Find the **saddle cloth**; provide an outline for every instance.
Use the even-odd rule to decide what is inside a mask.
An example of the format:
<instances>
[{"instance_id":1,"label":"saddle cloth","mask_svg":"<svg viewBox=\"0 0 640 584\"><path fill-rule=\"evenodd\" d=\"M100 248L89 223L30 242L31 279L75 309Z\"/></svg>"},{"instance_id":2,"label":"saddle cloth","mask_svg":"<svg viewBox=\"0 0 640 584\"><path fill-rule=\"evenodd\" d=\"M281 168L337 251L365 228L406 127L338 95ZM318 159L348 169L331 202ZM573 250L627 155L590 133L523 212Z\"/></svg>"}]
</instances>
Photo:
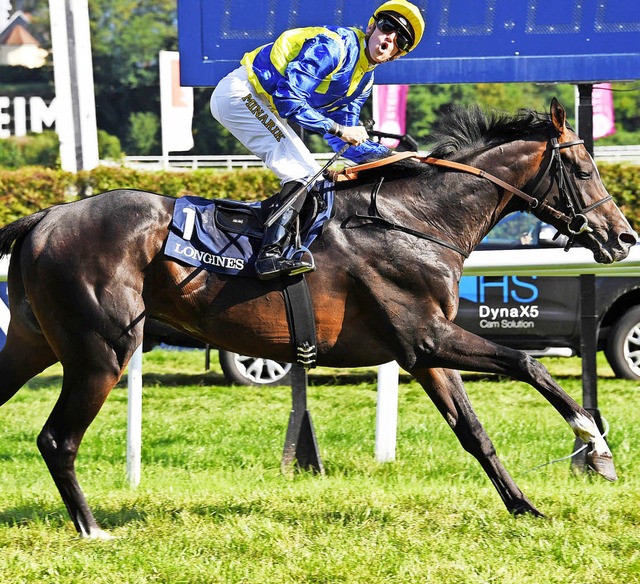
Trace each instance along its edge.
<instances>
[{"instance_id":1,"label":"saddle cloth","mask_svg":"<svg viewBox=\"0 0 640 584\"><path fill-rule=\"evenodd\" d=\"M231 275L255 277L255 260L260 249L264 230L263 225L274 202L275 196L260 202L242 202L225 199L213 200L195 196L186 196L176 200L168 237L165 244L165 255L206 270ZM333 211L334 185L329 181L323 181L319 186L319 201L311 194L307 196L307 202L300 215L300 245L291 244L283 253L288 259L298 254L309 253L308 247L321 233L324 224Z\"/></svg>"}]
</instances>

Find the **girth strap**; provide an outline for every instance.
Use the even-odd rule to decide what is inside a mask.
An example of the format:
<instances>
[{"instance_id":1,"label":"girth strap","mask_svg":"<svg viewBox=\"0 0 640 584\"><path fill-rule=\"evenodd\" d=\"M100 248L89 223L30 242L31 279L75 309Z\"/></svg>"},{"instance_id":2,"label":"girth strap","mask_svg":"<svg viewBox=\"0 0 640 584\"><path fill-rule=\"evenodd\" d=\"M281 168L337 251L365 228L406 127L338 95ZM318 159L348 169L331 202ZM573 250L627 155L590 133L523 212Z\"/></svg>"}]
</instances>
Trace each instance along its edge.
<instances>
[{"instance_id":1,"label":"girth strap","mask_svg":"<svg viewBox=\"0 0 640 584\"><path fill-rule=\"evenodd\" d=\"M403 232L411 235L415 237L427 240L457 252L465 258L469 258L469 254L463 249L451 242L446 241L433 235L407 227L389 220L381 215L377 205L377 196L385 177L381 177L371 193L371 200L372 214L365 214L357 213L347 218L347 224L353 219L364 220L383 225L390 229Z\"/></svg>"},{"instance_id":2,"label":"girth strap","mask_svg":"<svg viewBox=\"0 0 640 584\"><path fill-rule=\"evenodd\" d=\"M283 291L287 316L292 342L294 346L297 363L308 369L315 367L317 359L317 345L314 312L310 293L304 274L283 278Z\"/></svg>"}]
</instances>

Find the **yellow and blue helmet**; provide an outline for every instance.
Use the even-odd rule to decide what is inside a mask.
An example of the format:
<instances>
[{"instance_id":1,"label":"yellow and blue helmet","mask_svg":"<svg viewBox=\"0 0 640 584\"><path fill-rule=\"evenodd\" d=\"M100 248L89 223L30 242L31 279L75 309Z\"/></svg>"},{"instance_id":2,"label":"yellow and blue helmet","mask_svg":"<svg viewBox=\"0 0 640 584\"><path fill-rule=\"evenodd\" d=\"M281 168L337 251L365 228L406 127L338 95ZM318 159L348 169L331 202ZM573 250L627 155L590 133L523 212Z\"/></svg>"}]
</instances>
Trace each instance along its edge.
<instances>
[{"instance_id":1,"label":"yellow and blue helmet","mask_svg":"<svg viewBox=\"0 0 640 584\"><path fill-rule=\"evenodd\" d=\"M378 26L378 21L382 22L386 21L392 23L397 31L408 41L404 48L399 47L402 54L406 54L415 48L421 40L424 33L425 23L419 8L413 4L405 0L388 0L375 10L369 22L369 26L374 25Z\"/></svg>"}]
</instances>

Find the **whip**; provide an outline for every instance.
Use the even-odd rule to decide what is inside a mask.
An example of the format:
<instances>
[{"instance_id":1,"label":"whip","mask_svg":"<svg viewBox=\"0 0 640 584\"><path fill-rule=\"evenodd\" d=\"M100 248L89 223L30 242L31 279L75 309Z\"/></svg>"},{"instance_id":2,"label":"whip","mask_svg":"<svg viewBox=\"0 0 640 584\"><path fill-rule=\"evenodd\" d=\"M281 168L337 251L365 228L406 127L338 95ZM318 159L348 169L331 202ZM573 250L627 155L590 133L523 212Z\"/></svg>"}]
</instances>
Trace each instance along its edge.
<instances>
[{"instance_id":1,"label":"whip","mask_svg":"<svg viewBox=\"0 0 640 584\"><path fill-rule=\"evenodd\" d=\"M265 222L265 227L269 227L275 223L295 202L303 193L306 193L309 186L314 184L317 179L340 157L344 154L351 144L347 143L305 184L299 187L285 199L281 205Z\"/></svg>"}]
</instances>

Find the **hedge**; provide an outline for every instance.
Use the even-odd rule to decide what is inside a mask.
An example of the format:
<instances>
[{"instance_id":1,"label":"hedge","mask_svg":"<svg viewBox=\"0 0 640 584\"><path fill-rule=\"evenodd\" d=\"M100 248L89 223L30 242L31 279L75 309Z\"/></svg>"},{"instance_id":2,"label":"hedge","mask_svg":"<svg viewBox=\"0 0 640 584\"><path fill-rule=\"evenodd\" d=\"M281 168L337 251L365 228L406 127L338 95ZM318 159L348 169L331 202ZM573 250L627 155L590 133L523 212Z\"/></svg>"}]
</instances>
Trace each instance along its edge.
<instances>
[{"instance_id":1,"label":"hedge","mask_svg":"<svg viewBox=\"0 0 640 584\"><path fill-rule=\"evenodd\" d=\"M239 200L260 200L276 192L279 187L277 177L265 169L236 170L232 171L200 170L179 172L171 171L141 171L118 167L101 166L91 171L83 171L76 175L62 171L36 167L27 167L12 171L0 169L0 225L4 225L20 217L51 205L118 188L125 188L146 190L176 197L192 194L209 198L227 198ZM640 167L635 165L600 163L599 167L603 181L619 206L636 230L640 229L640 196L637 180Z\"/></svg>"},{"instance_id":2,"label":"hedge","mask_svg":"<svg viewBox=\"0 0 640 584\"><path fill-rule=\"evenodd\" d=\"M636 231L640 231L640 187L638 183L639 179L640 166L620 163L614 164L599 163L598 166L603 182L624 214Z\"/></svg>"},{"instance_id":3,"label":"hedge","mask_svg":"<svg viewBox=\"0 0 640 584\"><path fill-rule=\"evenodd\" d=\"M229 198L239 200L261 200L279 190L279 181L270 171L263 169L239 170L226 172L205 170L179 172L141 171L118 167L101 166L91 171L83 171L76 174L38 167L25 167L18 170L0 170L0 225L4 225L18 218L54 204L61 203L115 189L124 188L149 191L177 197L189 194L210 198Z\"/></svg>"}]
</instances>

